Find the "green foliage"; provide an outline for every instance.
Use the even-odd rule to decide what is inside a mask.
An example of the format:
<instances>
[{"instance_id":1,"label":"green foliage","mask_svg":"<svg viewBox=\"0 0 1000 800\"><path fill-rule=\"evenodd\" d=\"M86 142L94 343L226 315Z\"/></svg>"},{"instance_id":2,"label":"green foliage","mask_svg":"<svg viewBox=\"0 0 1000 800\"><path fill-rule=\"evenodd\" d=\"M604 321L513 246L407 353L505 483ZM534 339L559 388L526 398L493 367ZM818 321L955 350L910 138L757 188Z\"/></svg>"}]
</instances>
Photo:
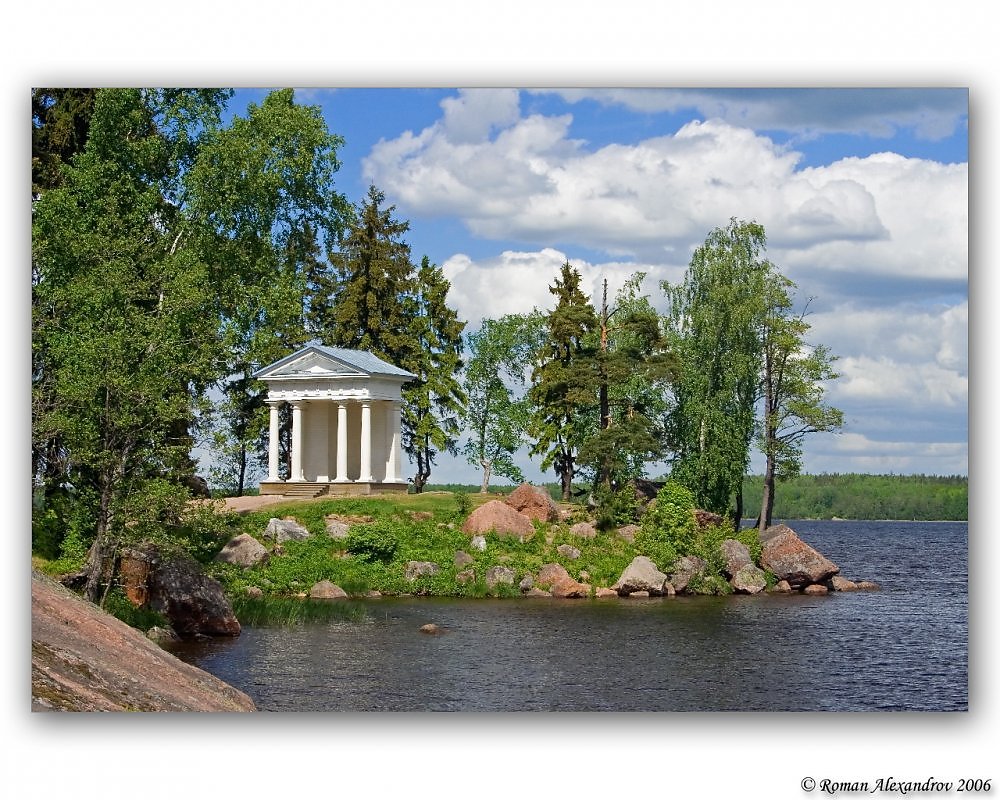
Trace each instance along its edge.
<instances>
[{"instance_id":1,"label":"green foliage","mask_svg":"<svg viewBox=\"0 0 1000 800\"><path fill-rule=\"evenodd\" d=\"M120 587L113 587L108 593L103 604L103 610L134 628L144 632L153 627L170 628L170 621L161 614L148 608L142 608L134 606Z\"/></svg>"},{"instance_id":2,"label":"green foliage","mask_svg":"<svg viewBox=\"0 0 1000 800\"><path fill-rule=\"evenodd\" d=\"M345 542L346 549L358 559L369 562L378 561L385 563L391 561L399 546L398 524L387 520L381 520L371 524L365 524L352 526Z\"/></svg>"},{"instance_id":3,"label":"green foliage","mask_svg":"<svg viewBox=\"0 0 1000 800\"><path fill-rule=\"evenodd\" d=\"M759 336L764 316L764 280L772 266L763 257L766 239L762 225L732 219L726 228L715 228L693 255L682 285L661 284L668 301L667 325L670 344L679 359L679 373L674 385L675 405L669 417L668 439L677 456L670 476L693 489L699 507L726 515L749 463L762 358Z\"/></svg>"},{"instance_id":4,"label":"green foliage","mask_svg":"<svg viewBox=\"0 0 1000 800\"><path fill-rule=\"evenodd\" d=\"M606 279L595 338L593 362L595 393L593 413L588 417L591 426L580 448L578 456L581 467L593 476L594 485L608 489L644 475L646 463L660 459L664 455L662 418L666 412L667 379L675 372L675 360L668 351L658 315L647 297L640 294L644 273L636 273L622 287L612 307L608 307Z\"/></svg>"},{"instance_id":5,"label":"green foliage","mask_svg":"<svg viewBox=\"0 0 1000 800\"><path fill-rule=\"evenodd\" d=\"M471 435L462 451L469 463L484 470L480 491L488 491L492 474L520 483L524 476L512 456L524 443L530 417L530 408L525 398L525 365L530 364L542 344L543 318L539 311L525 315L507 315L500 318L483 320L480 330L466 337L466 346L470 354L465 371L463 386L468 400L462 422Z\"/></svg>"},{"instance_id":6,"label":"green foliage","mask_svg":"<svg viewBox=\"0 0 1000 800\"><path fill-rule=\"evenodd\" d=\"M463 347L462 332L466 324L446 302L450 286L441 269L424 257L415 277L409 333L415 348L410 359L401 361L400 365L418 377L403 387L404 411L402 422L402 448L416 465L413 483L415 491L420 492L431 474L437 452L446 452L456 456L461 417L467 398L457 376L463 365L461 357Z\"/></svg>"},{"instance_id":7,"label":"green foliage","mask_svg":"<svg viewBox=\"0 0 1000 800\"><path fill-rule=\"evenodd\" d=\"M467 517L471 511L472 505L471 500L467 492L463 491L456 491L454 495L456 511L456 517L461 520Z\"/></svg>"},{"instance_id":8,"label":"green foliage","mask_svg":"<svg viewBox=\"0 0 1000 800\"><path fill-rule=\"evenodd\" d=\"M727 525L725 526L726 536L722 538L733 538L742 543L747 548L751 558L755 564L759 564L762 552L762 545L760 539L758 528L754 526L746 527L740 527L737 531L733 531L731 527Z\"/></svg>"},{"instance_id":9,"label":"green foliage","mask_svg":"<svg viewBox=\"0 0 1000 800\"><path fill-rule=\"evenodd\" d=\"M635 543L638 550L644 553L665 571L669 571L679 556L691 554L694 547L697 529L693 512L695 508L694 494L691 490L676 482L668 481L660 491L644 516Z\"/></svg>"},{"instance_id":10,"label":"green foliage","mask_svg":"<svg viewBox=\"0 0 1000 800\"><path fill-rule=\"evenodd\" d=\"M101 89L95 93L85 140L41 194L32 206L32 286L33 472L43 480L47 497L73 486L77 503L90 503L94 548L89 563L88 597L94 598L100 565L119 543L176 529L187 494L182 482L194 470L191 458L196 420L206 407L208 388L232 375L247 377L255 359L265 358L300 317L302 281L298 267L282 258L287 246L308 224L330 239L339 232L342 200L331 188L340 138L329 135L318 108L297 106L290 90L275 92L224 128L220 119L231 92L219 90ZM253 449L255 388L233 393L231 434L240 449Z\"/></svg>"},{"instance_id":11,"label":"green foliage","mask_svg":"<svg viewBox=\"0 0 1000 800\"><path fill-rule=\"evenodd\" d=\"M688 585L687 591L693 594L704 595L727 595L733 593L733 588L723 576L717 573L714 573L706 571L693 576Z\"/></svg>"},{"instance_id":12,"label":"green foliage","mask_svg":"<svg viewBox=\"0 0 1000 800\"><path fill-rule=\"evenodd\" d=\"M636 492L632 485L628 484L617 490L613 490L599 484L595 488L593 494L596 507L596 527L600 530L609 530L623 525L635 523L639 520L641 508Z\"/></svg>"},{"instance_id":13,"label":"green foliage","mask_svg":"<svg viewBox=\"0 0 1000 800\"><path fill-rule=\"evenodd\" d=\"M578 451L585 438L588 426L586 414L593 411L596 394L593 334L597 325L597 319L591 304L581 288L581 274L567 262L562 266L560 276L548 290L558 299L556 305L546 318L547 335L545 345L538 355L528 396L533 409L529 430L534 442L530 454L542 457L542 469L553 468L562 483L562 499L568 502L573 478L576 473Z\"/></svg>"}]
</instances>

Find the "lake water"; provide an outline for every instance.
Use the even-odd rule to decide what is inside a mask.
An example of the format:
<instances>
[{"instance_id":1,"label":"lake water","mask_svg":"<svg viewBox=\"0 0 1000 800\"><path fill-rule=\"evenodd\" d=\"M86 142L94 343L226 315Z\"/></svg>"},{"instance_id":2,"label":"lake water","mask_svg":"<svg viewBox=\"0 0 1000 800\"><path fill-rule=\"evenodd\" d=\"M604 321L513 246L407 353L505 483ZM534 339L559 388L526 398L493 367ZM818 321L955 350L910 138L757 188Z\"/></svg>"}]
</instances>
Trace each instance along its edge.
<instances>
[{"instance_id":1,"label":"lake water","mask_svg":"<svg viewBox=\"0 0 1000 800\"><path fill-rule=\"evenodd\" d=\"M589 600L396 598L366 601L371 620L282 627L245 627L240 638L185 645L177 655L248 693L261 711L965 711L968 707L967 523L794 521L789 523L802 538L839 565L845 578L874 580L883 586L880 592L836 593L823 597L791 595ZM418 632L429 621L446 628L445 635L431 636Z\"/></svg>"}]
</instances>

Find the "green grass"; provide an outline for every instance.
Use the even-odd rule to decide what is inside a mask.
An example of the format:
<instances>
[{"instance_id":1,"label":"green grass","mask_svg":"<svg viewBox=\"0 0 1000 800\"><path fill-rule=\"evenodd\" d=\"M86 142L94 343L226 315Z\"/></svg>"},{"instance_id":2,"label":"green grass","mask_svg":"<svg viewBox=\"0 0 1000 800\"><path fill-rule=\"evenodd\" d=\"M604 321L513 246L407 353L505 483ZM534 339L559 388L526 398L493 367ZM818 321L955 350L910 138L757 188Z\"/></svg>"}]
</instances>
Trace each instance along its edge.
<instances>
[{"instance_id":1,"label":"green grass","mask_svg":"<svg viewBox=\"0 0 1000 800\"><path fill-rule=\"evenodd\" d=\"M341 600L315 600L295 598L240 598L233 602L234 612L242 625L259 626L284 626L316 622L326 622L338 620L357 622L366 620L369 616L365 608L359 604Z\"/></svg>"}]
</instances>

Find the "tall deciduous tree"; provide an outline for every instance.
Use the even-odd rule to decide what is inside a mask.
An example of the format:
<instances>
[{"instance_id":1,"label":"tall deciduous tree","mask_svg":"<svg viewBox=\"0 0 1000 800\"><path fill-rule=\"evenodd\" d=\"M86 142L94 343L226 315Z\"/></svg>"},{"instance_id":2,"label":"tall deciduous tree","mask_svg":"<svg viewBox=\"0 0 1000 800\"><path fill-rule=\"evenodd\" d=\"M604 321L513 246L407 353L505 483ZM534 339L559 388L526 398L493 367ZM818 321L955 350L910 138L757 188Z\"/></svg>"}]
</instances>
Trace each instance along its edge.
<instances>
[{"instance_id":1,"label":"tall deciduous tree","mask_svg":"<svg viewBox=\"0 0 1000 800\"><path fill-rule=\"evenodd\" d=\"M62 172L62 180L35 202L33 213L33 323L35 440L59 437L67 453L65 483L73 488L79 505L90 505L94 537L87 570L86 596L96 600L118 547L126 537L145 535L177 520L187 494L178 482L191 468L191 424L209 386L241 370L237 366L278 329L287 302L301 286L281 273L279 255L288 239L308 221L335 232L337 197L330 189L340 140L328 134L318 110L296 107L290 91L274 93L227 129L219 123L229 91L127 89L97 91L85 147Z\"/></svg>"},{"instance_id":2,"label":"tall deciduous tree","mask_svg":"<svg viewBox=\"0 0 1000 800\"><path fill-rule=\"evenodd\" d=\"M533 372L529 399L534 409L529 429L535 442L530 454L542 456L542 469L553 468L559 478L563 502L570 502L579 448L586 438L588 425L587 414L592 412L597 391L594 333L597 328L597 317L589 300L581 289L581 274L567 262L561 268L560 276L548 290L557 298L556 305L546 318L546 342L539 354L537 366Z\"/></svg>"},{"instance_id":3,"label":"tall deciduous tree","mask_svg":"<svg viewBox=\"0 0 1000 800\"><path fill-rule=\"evenodd\" d=\"M803 439L811 433L835 431L843 425L843 412L825 403L824 383L839 377L832 367L836 359L824 345L809 347L805 339L811 326L805 321L806 311L794 313L792 294L795 285L783 276L772 274L768 283L766 298L766 316L762 336L763 361L761 380L761 399L759 447L766 459L759 527L762 532L771 525L776 481L796 476L800 471Z\"/></svg>"},{"instance_id":4,"label":"tall deciduous tree","mask_svg":"<svg viewBox=\"0 0 1000 800\"><path fill-rule=\"evenodd\" d=\"M525 396L527 371L542 343L544 316L536 310L526 315L507 315L497 319L484 319L479 330L467 336L466 342L469 353L463 384L468 400L463 422L470 435L463 449L468 462L482 469L481 493L488 492L491 476L498 475L519 483L525 479L513 456L524 445L530 417L530 408Z\"/></svg>"},{"instance_id":5,"label":"tall deciduous tree","mask_svg":"<svg viewBox=\"0 0 1000 800\"><path fill-rule=\"evenodd\" d=\"M764 256L767 240L762 225L734 220L724 229L716 228L694 255L682 286L664 285L669 304L668 321L675 349L681 357L682 369L674 387L675 405L671 415L671 442L678 456L671 475L694 491L699 506L725 514L735 497L735 525L743 515L742 482L755 438L767 462L760 524L762 529L770 525L776 478L797 474L800 464L802 438L811 433L836 430L843 424L842 412L824 403L824 382L836 377L830 352L823 346L810 348L804 339L809 329L804 313L793 312L792 284Z\"/></svg>"},{"instance_id":6,"label":"tall deciduous tree","mask_svg":"<svg viewBox=\"0 0 1000 800\"><path fill-rule=\"evenodd\" d=\"M755 412L762 361L760 336L764 321L764 290L770 266L764 257L766 242L764 228L757 223L732 220L726 228L715 228L693 255L682 285L661 284L668 302L666 321L670 346L679 358L680 370L674 386L674 407L669 419L668 440L676 455L671 476L693 491L699 507L724 514L732 513L732 502L735 497L737 525L742 512L742 479L748 467L755 426Z\"/></svg>"}]
</instances>

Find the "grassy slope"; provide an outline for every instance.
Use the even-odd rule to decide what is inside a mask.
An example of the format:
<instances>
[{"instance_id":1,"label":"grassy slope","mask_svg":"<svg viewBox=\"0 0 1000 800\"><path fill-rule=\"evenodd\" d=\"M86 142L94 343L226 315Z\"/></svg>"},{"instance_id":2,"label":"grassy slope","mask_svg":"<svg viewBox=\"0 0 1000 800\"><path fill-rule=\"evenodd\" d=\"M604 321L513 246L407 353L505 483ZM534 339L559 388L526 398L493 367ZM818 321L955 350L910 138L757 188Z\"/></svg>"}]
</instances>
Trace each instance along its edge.
<instances>
[{"instance_id":1,"label":"grassy slope","mask_svg":"<svg viewBox=\"0 0 1000 800\"><path fill-rule=\"evenodd\" d=\"M268 564L247 570L214 563L208 566L235 598L245 594L248 587L259 586L267 595L278 597L304 593L318 580L329 580L355 595L372 590L393 594L418 593L475 596L519 594L517 585L486 589L485 574L493 566L505 566L514 570L516 583L548 562L560 562L575 579L586 573L594 586L611 586L638 551L614 533L600 533L593 539L582 539L569 533L570 523L585 516L578 509L570 522L536 527L536 535L526 542L489 534L485 553L471 549L469 536L461 532L462 518L454 495L446 492L429 492L419 495L389 496L374 498L330 499L268 507L258 512L240 515L238 528L259 538L271 517L293 517L315 535L303 542L285 542L282 555L272 557ZM365 561L345 552L345 542L326 536L325 517L330 514L356 518L357 525L395 539L397 547L390 561ZM429 561L440 565L440 573L411 582L403 576L407 561ZM582 552L579 559L570 559L557 553L558 545L571 544ZM454 556L460 549L470 554L475 561L467 567L455 567ZM467 583L456 581L456 574L471 567L477 579ZM496 496L469 495L472 509ZM364 517L374 521L366 525Z\"/></svg>"}]
</instances>

